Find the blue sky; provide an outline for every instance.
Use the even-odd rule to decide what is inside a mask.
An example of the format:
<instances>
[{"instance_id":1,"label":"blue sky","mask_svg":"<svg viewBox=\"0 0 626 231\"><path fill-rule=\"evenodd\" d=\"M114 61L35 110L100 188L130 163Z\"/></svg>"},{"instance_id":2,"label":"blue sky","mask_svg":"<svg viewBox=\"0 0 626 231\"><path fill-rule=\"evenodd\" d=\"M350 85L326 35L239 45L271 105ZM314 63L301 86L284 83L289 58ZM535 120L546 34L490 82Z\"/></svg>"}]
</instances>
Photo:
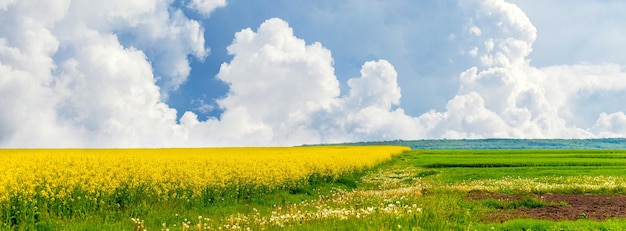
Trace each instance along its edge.
<instances>
[{"instance_id":1,"label":"blue sky","mask_svg":"<svg viewBox=\"0 0 626 231\"><path fill-rule=\"evenodd\" d=\"M407 100L405 109L416 115L433 108L442 109L448 99L455 94L457 74L465 69L459 67L451 70L449 60L454 59L458 62L464 62L457 52L462 45L448 41L450 33L461 30L463 19L460 15L464 12L456 12L456 1L441 1L421 3L410 1L396 1L391 3L347 1L343 2L331 1L229 1L227 7L218 9L202 22L206 30L207 46L211 48L211 55L203 62L196 62L192 64L193 69L188 82L179 93L170 99L171 103L187 110L194 110L195 105L187 96L191 92L202 91L208 99L223 97L227 90L226 86L211 78L219 71L219 64L229 61L232 57L226 53L226 48L232 41L235 33L245 28L255 28L269 18L280 18L288 22L294 30L294 34L309 43L320 42L333 53L335 72L342 86L342 91L346 91L345 83L349 78L358 76L363 62L376 59L387 59L406 76L412 76L403 81L414 90L405 92L407 98L434 94L440 96L417 104ZM205 114L200 111L193 111L203 116L215 116L222 112L216 106L215 111ZM203 84L212 90L199 89L197 84Z\"/></svg>"},{"instance_id":2,"label":"blue sky","mask_svg":"<svg viewBox=\"0 0 626 231\"><path fill-rule=\"evenodd\" d=\"M625 55L626 19L622 15L626 7L623 1L549 1L488 0L404 1L353 0L343 1L246 1L242 0L110 1L99 3L66 0L46 2L0 0L0 92L0 106L6 111L0 117L0 147L127 147L286 145L400 139L485 138L573 138L624 137L626 133L626 90Z\"/></svg>"}]
</instances>

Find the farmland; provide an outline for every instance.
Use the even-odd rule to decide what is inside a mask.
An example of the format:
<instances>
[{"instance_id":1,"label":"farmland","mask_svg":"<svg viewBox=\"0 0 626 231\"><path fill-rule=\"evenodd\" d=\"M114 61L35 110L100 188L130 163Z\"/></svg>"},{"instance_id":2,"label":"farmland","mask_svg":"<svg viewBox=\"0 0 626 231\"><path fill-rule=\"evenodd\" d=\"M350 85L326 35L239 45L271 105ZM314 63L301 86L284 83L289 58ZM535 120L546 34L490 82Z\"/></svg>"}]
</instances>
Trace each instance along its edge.
<instances>
[{"instance_id":1,"label":"farmland","mask_svg":"<svg viewBox=\"0 0 626 231\"><path fill-rule=\"evenodd\" d=\"M49 224L45 222L77 221L104 217L102 224L114 219L128 223L130 218L165 208L178 208L182 211L197 208L219 208L257 199L262 196L283 192L294 194L307 191L311 186L338 181L372 167L408 149L404 147L364 147L250 148L182 149L10 149L3 150L0 154L0 172L4 173L0 181L0 214L3 228L20 229L42 229L73 224ZM109 229L120 229L113 226Z\"/></svg>"},{"instance_id":2,"label":"farmland","mask_svg":"<svg viewBox=\"0 0 626 231\"><path fill-rule=\"evenodd\" d=\"M10 230L167 230L321 230L331 228L339 230L586 230L593 229L618 230L626 228L626 170L626 151L620 150L412 150L393 146L343 147L323 147L268 148L85 150L80 149L56 150L2 150L0 167L6 177L0 178L2 229Z\"/></svg>"}]
</instances>

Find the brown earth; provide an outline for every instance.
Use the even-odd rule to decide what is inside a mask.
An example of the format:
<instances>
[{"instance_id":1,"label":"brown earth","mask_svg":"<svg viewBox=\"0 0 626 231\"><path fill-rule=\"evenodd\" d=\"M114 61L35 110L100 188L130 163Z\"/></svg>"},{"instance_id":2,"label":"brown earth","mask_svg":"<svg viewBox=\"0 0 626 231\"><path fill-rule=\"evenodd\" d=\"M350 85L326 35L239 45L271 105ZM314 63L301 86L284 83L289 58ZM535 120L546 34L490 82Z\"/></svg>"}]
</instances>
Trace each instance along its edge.
<instances>
[{"instance_id":1,"label":"brown earth","mask_svg":"<svg viewBox=\"0 0 626 231\"><path fill-rule=\"evenodd\" d=\"M513 195L509 195L501 193L494 193L479 191L473 191L468 193L468 199L473 200L478 200L493 199L507 201L519 200L524 196L530 196L553 205L536 208L506 209L502 209L484 214L484 220L488 222L502 222L513 219L524 218L529 218L549 220L571 220L582 219L603 220L613 218L626 218L626 195L588 194L553 194L549 193L545 194Z\"/></svg>"}]
</instances>

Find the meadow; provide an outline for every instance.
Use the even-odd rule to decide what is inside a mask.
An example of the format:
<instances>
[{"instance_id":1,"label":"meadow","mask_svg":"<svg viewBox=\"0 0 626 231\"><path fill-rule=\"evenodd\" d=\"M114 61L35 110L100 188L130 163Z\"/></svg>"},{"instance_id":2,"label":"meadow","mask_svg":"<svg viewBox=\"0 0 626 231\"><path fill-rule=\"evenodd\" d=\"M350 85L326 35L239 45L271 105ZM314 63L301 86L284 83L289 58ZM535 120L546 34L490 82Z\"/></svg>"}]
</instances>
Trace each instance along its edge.
<instances>
[{"instance_id":1,"label":"meadow","mask_svg":"<svg viewBox=\"0 0 626 231\"><path fill-rule=\"evenodd\" d=\"M320 147L268 148L182 149L141 149L1 150L0 169L5 175L0 181L1 230L327 230L626 230L626 181L626 150L410 150L405 147L389 146Z\"/></svg>"}]
</instances>

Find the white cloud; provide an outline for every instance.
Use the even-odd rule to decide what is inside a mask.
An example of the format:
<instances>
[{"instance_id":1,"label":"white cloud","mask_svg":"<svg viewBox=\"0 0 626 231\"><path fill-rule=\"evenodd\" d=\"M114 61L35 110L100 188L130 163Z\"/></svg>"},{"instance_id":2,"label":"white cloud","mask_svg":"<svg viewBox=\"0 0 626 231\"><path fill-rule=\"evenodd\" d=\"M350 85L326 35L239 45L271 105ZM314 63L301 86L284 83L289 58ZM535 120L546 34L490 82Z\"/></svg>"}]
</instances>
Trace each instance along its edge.
<instances>
[{"instance_id":1,"label":"white cloud","mask_svg":"<svg viewBox=\"0 0 626 231\"><path fill-rule=\"evenodd\" d=\"M7 10L7 7L10 5L14 4L17 1L15 0L0 0L0 10Z\"/></svg>"},{"instance_id":2,"label":"white cloud","mask_svg":"<svg viewBox=\"0 0 626 231\"><path fill-rule=\"evenodd\" d=\"M482 32L479 27L474 26L470 26L469 29L469 33L474 36L480 36Z\"/></svg>"},{"instance_id":3,"label":"white cloud","mask_svg":"<svg viewBox=\"0 0 626 231\"><path fill-rule=\"evenodd\" d=\"M397 73L392 65L386 60L366 62L362 67L360 72L361 76L356 78L352 78L348 81L349 93L346 97L342 98L340 103L330 111L335 119L332 123L337 125L330 131L325 131L324 142L343 142L340 139L334 140L328 137L343 137L351 141L403 139L409 139L412 137L420 137L423 129L419 128L418 120L405 114L404 110L400 108L392 109L393 107L399 105L401 94L401 90L397 83Z\"/></svg>"},{"instance_id":4,"label":"white cloud","mask_svg":"<svg viewBox=\"0 0 626 231\"><path fill-rule=\"evenodd\" d=\"M53 83L53 78L50 72L57 67L50 56L55 53L59 46L59 42L47 27L59 19L64 12L63 6L63 2L59 1L58 3L45 2L37 5L41 7L32 7L26 2L9 2L5 6L5 11L0 12L0 17L3 22L8 22L0 25L0 62L0 108L4 109L0 118L1 143L7 142L36 145L34 146L55 144L47 139L51 137L65 136L71 140L72 138L61 125L57 124L54 105L57 101L54 93L49 86ZM76 142L68 141L63 143L67 145L76 144ZM34 15L26 14L31 10ZM50 21L40 21L44 18Z\"/></svg>"},{"instance_id":5,"label":"white cloud","mask_svg":"<svg viewBox=\"0 0 626 231\"><path fill-rule=\"evenodd\" d=\"M261 25L256 33L249 28L237 33L233 42L228 48L229 53L234 56L231 62L223 64L217 77L230 85L230 90L227 96L223 99L218 100L218 105L225 110L221 118L221 123L231 123L230 120L237 120L239 124L243 123L251 126L237 126L242 131L236 135L242 135L264 131L265 137L275 142L292 144L302 139L308 140L310 136L318 136L314 130L309 131L306 127L310 114L320 109L330 107L339 95L339 84L335 76L330 52L319 43L307 44L302 40L295 37L292 30L285 21L278 19L269 19ZM240 142L240 137L230 137Z\"/></svg>"},{"instance_id":6,"label":"white cloud","mask_svg":"<svg viewBox=\"0 0 626 231\"><path fill-rule=\"evenodd\" d=\"M187 53L202 57L203 46L191 48L197 45L194 41L203 43L203 38L189 39L189 35L198 34L199 26L183 26L194 22L174 13L170 16L168 6L162 2L144 1L119 2L63 1L51 1L43 2L19 1L8 5L0 17L8 23L0 25L0 70L2 78L0 82L1 96L0 106L8 111L0 118L1 146L165 146L179 144L176 138L178 130L175 111L162 102L159 88L155 83L152 66L146 54L136 47L150 50L153 44L156 50L169 54L182 54L182 57L162 57L173 62L186 61ZM145 32L151 35L137 35L137 42L143 36L147 39L136 45L123 46L118 37L126 27L144 28L138 32ZM154 40L164 39L175 45L163 46L149 43ZM164 76L163 78L176 79L188 75L182 72L181 76ZM161 58L157 57L152 61L159 62ZM182 69L178 66L169 69Z\"/></svg>"},{"instance_id":7,"label":"white cloud","mask_svg":"<svg viewBox=\"0 0 626 231\"><path fill-rule=\"evenodd\" d=\"M588 137L593 135L562 118L559 112L563 109L563 105L557 104L550 98L554 94L565 94L564 98L572 97L557 87L550 86L549 76L543 71L530 66L527 57L532 51L532 45L536 37L536 30L530 21L517 6L501 1L462 1L461 6L473 10L473 17L469 20L468 33L473 36L480 36L480 38L470 38L481 49L471 51L469 55L476 56L481 60L481 65L471 68L460 74L460 85L458 93L448 104L446 112L430 112L419 117L439 124L430 128L429 136L442 138L485 137L524 137L539 138L562 137ZM481 35L475 32L482 31Z\"/></svg>"},{"instance_id":8,"label":"white cloud","mask_svg":"<svg viewBox=\"0 0 626 231\"><path fill-rule=\"evenodd\" d=\"M528 17L515 5L506 2L502 0L485 1L465 0L460 0L460 6L474 12L470 21L469 19L468 33L477 37L477 46L484 45L486 51L481 57L482 64L486 67L495 66L522 65L527 62L526 58L532 51L532 44L535 40L537 36L537 30Z\"/></svg>"},{"instance_id":9,"label":"white cloud","mask_svg":"<svg viewBox=\"0 0 626 231\"><path fill-rule=\"evenodd\" d=\"M568 1L568 5L558 0L543 0L539 1L519 0L509 0L520 6L537 27L539 35L537 40L533 45L535 51L529 56L537 67L544 67L554 65L573 65L583 62L596 63L619 63L623 65L626 63L626 53L617 51L626 50L626 45L621 38L626 37L626 33L624 29L623 13L626 9L626 1L590 1L580 0Z\"/></svg>"},{"instance_id":10,"label":"white cloud","mask_svg":"<svg viewBox=\"0 0 626 231\"><path fill-rule=\"evenodd\" d=\"M592 131L600 136L605 137L626 137L626 114L623 112L618 112L610 114L605 113L601 113L598 119L594 125L591 129Z\"/></svg>"},{"instance_id":11,"label":"white cloud","mask_svg":"<svg viewBox=\"0 0 626 231\"><path fill-rule=\"evenodd\" d=\"M137 144L152 146L166 144L172 140L167 137L175 132L176 112L160 101L159 88L155 85L151 67L144 54L136 49L122 47L114 36L101 36L94 34L85 38L81 43L86 45L81 49L75 52L72 59L62 62L54 89L60 98L57 108L62 123L66 123L77 130L87 132L82 139L87 145L130 146Z\"/></svg>"},{"instance_id":12,"label":"white cloud","mask_svg":"<svg viewBox=\"0 0 626 231\"><path fill-rule=\"evenodd\" d=\"M203 60L211 51L205 47L204 30L198 21L187 18L180 9L169 10L169 2L157 1L136 7L142 10L135 10L123 15L108 18L96 19L100 22L114 21L113 25L109 25L111 32L123 37L122 41L125 45L134 47L143 51L151 62L161 90L162 97L166 99L169 92L175 90L186 81L191 69L189 65L188 55L194 57L198 60Z\"/></svg>"},{"instance_id":13,"label":"white cloud","mask_svg":"<svg viewBox=\"0 0 626 231\"><path fill-rule=\"evenodd\" d=\"M448 102L447 111L443 113L429 112L432 114L425 117L434 117L439 119L438 126L431 130L429 136L440 138L474 138L497 137L510 137L508 133L509 129L506 123L495 113L485 107L485 103L481 96L475 92L457 96Z\"/></svg>"},{"instance_id":14,"label":"white cloud","mask_svg":"<svg viewBox=\"0 0 626 231\"><path fill-rule=\"evenodd\" d=\"M340 97L339 84L335 75L330 52L318 43L308 44L293 35L293 31L285 21L276 18L265 21L256 31L245 29L237 33L228 50L234 56L231 62L223 64L217 77L230 85L230 91L226 97L218 101L218 105L223 108L224 112L219 120L199 121L193 113L186 114L184 125L190 129L190 137L201 137L221 144L234 145L295 145L305 143L358 141L370 139L390 139L415 137L418 131L413 129L417 124L417 120L406 115L402 109L391 110L400 103L400 89L397 84L397 74L393 66L385 60L366 62L361 69L361 76L349 80L350 93L344 97ZM222 131L213 134L208 131Z\"/></svg>"},{"instance_id":15,"label":"white cloud","mask_svg":"<svg viewBox=\"0 0 626 231\"><path fill-rule=\"evenodd\" d=\"M226 0L191 0L188 5L189 8L193 9L206 16L207 16L213 11L218 8L226 6Z\"/></svg>"},{"instance_id":16,"label":"white cloud","mask_svg":"<svg viewBox=\"0 0 626 231\"><path fill-rule=\"evenodd\" d=\"M576 138L602 136L624 136L626 125L623 103L626 99L626 73L617 64L582 64L534 68L528 58L537 35L535 27L518 7L500 0L486 1L460 1L459 6L470 13L464 32L455 33L455 40L470 44L464 53L477 60L476 65L459 74L457 95L450 99L442 111L433 110L416 117L407 115L400 104L402 95L396 70L390 62L382 59L363 63L359 76L347 80L347 92L342 95L335 72L331 52L320 43L309 43L297 37L287 22L276 18L263 22L256 31L249 28L241 30L227 50L233 57L230 62L222 64L217 78L230 85L228 94L214 103L225 112L218 117L200 121L194 113L186 112L177 122L176 111L163 102L166 94L185 81L189 73L189 55L201 60L208 55L202 26L196 21L187 18L180 9L170 9L169 2L143 1L95 3L84 1L59 1L40 3L25 1L0 1L0 28L0 108L7 112L0 115L0 146L201 146L294 145L308 143L403 139L513 137L539 138L550 137ZM208 6L205 10L209 13L216 6Z\"/></svg>"},{"instance_id":17,"label":"white cloud","mask_svg":"<svg viewBox=\"0 0 626 231\"><path fill-rule=\"evenodd\" d=\"M546 96L549 100L551 104L558 108L559 114L564 119L577 126L585 128L592 126L599 114L606 112L611 113L619 111L626 111L626 107L623 103L626 99L626 73L622 71L622 66L614 64L578 64L574 65L568 65L552 66L540 69L546 76L545 82L546 90Z\"/></svg>"},{"instance_id":18,"label":"white cloud","mask_svg":"<svg viewBox=\"0 0 626 231\"><path fill-rule=\"evenodd\" d=\"M391 109L391 105L398 105L401 97L401 91L397 84L397 73L392 65L388 62L384 60L376 62L366 62L361 69L361 77L348 80L348 85L350 89L349 95L347 99L349 104L354 104L353 107L362 108L372 106L387 110Z\"/></svg>"},{"instance_id":19,"label":"white cloud","mask_svg":"<svg viewBox=\"0 0 626 231\"><path fill-rule=\"evenodd\" d=\"M470 68L460 75L460 85L458 95L449 102L446 112L424 115L419 118L428 118L442 124L431 128L430 137L528 137L549 138L556 137L573 138L613 136L619 133L621 129L611 129L611 123L620 128L620 114L626 109L621 102L626 101L626 75L618 64L583 64L554 66L538 69L530 65L530 61L527 57L532 51L532 46L537 36L535 27L517 6L500 1L463 1L461 5L475 10L468 29L470 35L476 36L477 27L481 32L480 38L471 38L479 48L482 43L485 49L471 50L470 55L479 57L482 65ZM611 114L605 112L617 112Z\"/></svg>"}]
</instances>

